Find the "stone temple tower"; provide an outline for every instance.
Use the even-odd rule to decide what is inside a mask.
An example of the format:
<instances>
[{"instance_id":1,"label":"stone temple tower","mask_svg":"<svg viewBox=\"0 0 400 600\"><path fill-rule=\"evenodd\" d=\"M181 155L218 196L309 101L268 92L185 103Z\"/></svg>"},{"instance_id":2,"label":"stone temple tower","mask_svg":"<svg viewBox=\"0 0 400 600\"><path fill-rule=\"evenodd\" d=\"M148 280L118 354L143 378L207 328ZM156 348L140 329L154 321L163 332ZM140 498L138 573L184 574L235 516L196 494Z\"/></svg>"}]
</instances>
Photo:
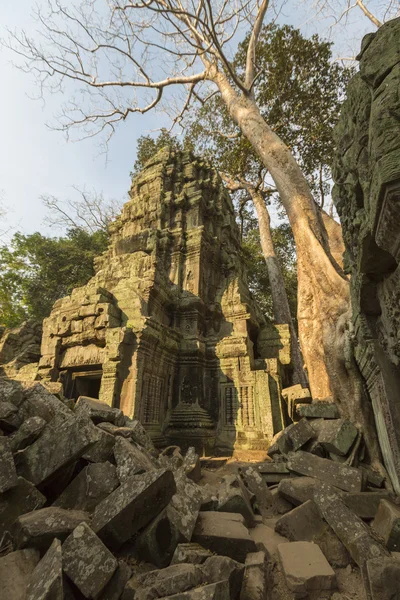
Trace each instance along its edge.
<instances>
[{"instance_id":1,"label":"stone temple tower","mask_svg":"<svg viewBox=\"0 0 400 600\"><path fill-rule=\"evenodd\" d=\"M45 320L39 374L42 379L62 382L67 397L92 396L123 409L126 415L139 418L157 444L178 443L182 448L194 444L200 452L225 452L236 448L261 449L267 447L272 436L282 428L284 417L280 394L283 365L290 363L289 334L286 325L274 327L265 321L248 288L231 199L216 171L206 162L188 153L164 149L157 154L133 181L128 202L112 226L109 249L96 261L96 273L86 286L73 290L70 296L57 301L49 318Z\"/></svg>"}]
</instances>

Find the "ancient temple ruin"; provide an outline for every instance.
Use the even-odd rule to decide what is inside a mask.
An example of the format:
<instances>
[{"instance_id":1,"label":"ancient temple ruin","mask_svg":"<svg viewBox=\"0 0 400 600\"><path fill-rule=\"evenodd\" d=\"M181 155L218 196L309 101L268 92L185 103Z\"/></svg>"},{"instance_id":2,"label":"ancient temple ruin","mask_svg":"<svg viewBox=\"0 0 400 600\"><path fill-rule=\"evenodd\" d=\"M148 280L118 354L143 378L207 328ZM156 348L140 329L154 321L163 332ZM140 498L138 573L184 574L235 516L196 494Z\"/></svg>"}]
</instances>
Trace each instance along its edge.
<instances>
[{"instance_id":1,"label":"ancient temple ruin","mask_svg":"<svg viewBox=\"0 0 400 600\"><path fill-rule=\"evenodd\" d=\"M282 366L290 363L289 336L287 325L275 327L266 322L248 289L232 202L217 173L209 164L186 153L164 149L149 162L143 172L133 180L129 200L112 226L109 249L96 261L96 273L86 286L73 290L70 296L57 301L49 318L44 321L39 377L49 381L62 381L66 396L76 398L81 395L96 397L123 410L126 415L139 418L157 444L179 442L179 446L195 445L202 451L228 451L237 448L262 449L267 447L273 435L283 427L285 418L281 401Z\"/></svg>"}]
</instances>

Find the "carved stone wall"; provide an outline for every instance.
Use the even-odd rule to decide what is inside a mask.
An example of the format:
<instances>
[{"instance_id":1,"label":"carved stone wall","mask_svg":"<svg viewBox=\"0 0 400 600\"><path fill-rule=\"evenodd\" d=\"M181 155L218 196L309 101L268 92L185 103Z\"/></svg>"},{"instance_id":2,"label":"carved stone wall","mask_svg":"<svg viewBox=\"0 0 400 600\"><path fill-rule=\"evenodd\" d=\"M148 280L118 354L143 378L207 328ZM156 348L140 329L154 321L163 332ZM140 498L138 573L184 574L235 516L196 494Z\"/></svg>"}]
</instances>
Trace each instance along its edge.
<instances>
[{"instance_id":1,"label":"carved stone wall","mask_svg":"<svg viewBox=\"0 0 400 600\"><path fill-rule=\"evenodd\" d=\"M85 393L95 395L112 405L121 407L127 415L138 417L157 443L177 442L182 446L194 444L201 450L243 448L265 448L274 434L283 427L283 415L280 400L282 364L290 362L288 327L273 328L265 322L248 289L232 202L217 173L206 163L188 154L166 150L159 152L132 183L130 198L112 227L110 248L97 262L95 275L85 287L75 289L70 296L57 302L49 318L45 320L39 375L44 379L63 382L65 393L70 396Z\"/></svg>"},{"instance_id":2,"label":"carved stone wall","mask_svg":"<svg viewBox=\"0 0 400 600\"><path fill-rule=\"evenodd\" d=\"M376 33L365 36L359 57L360 69L349 84L347 96L335 134L338 150L333 170L335 185L333 190L334 200L341 220L346 248L345 266L351 275L352 304L355 333L355 355L373 406L379 439L385 463L397 492L400 493L400 252L400 18L383 25Z\"/></svg>"}]
</instances>

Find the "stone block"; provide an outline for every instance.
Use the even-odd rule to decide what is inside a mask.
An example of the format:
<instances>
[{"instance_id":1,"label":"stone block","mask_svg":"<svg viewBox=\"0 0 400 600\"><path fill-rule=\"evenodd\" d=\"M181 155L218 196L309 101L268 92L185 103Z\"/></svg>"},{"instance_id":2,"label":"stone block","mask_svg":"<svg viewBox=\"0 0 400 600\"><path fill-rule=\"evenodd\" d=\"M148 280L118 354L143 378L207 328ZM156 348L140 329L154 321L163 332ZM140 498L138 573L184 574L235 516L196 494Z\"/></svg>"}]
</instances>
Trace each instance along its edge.
<instances>
[{"instance_id":1,"label":"stone block","mask_svg":"<svg viewBox=\"0 0 400 600\"><path fill-rule=\"evenodd\" d=\"M18 479L14 461L9 441L6 437L0 437L0 494L1 494L14 487L18 484Z\"/></svg>"},{"instance_id":2,"label":"stone block","mask_svg":"<svg viewBox=\"0 0 400 600\"><path fill-rule=\"evenodd\" d=\"M100 401L100 400L80 395L75 406L75 413L79 415L86 416L90 418L94 424L105 422L109 422L118 427L125 425L125 418L123 413L120 409L112 407L105 403Z\"/></svg>"},{"instance_id":3,"label":"stone block","mask_svg":"<svg viewBox=\"0 0 400 600\"><path fill-rule=\"evenodd\" d=\"M229 597L233 600L239 598L243 580L244 572L244 568L243 564L238 562L227 556L212 556L206 560L201 568L203 575L203 581L209 584L224 580L229 581ZM246 558L246 565L247 563L247 556Z\"/></svg>"},{"instance_id":4,"label":"stone block","mask_svg":"<svg viewBox=\"0 0 400 600\"><path fill-rule=\"evenodd\" d=\"M5 600L26 600L27 589L33 573L40 559L39 551L30 548L30 549L21 550L10 553L5 556L0 557L0 586L1 598Z\"/></svg>"},{"instance_id":5,"label":"stone block","mask_svg":"<svg viewBox=\"0 0 400 600\"><path fill-rule=\"evenodd\" d=\"M255 524L253 511L245 488L240 478L234 474L230 476L225 476L218 489L218 511L226 513L232 512L241 514L244 517L247 527L251 527Z\"/></svg>"},{"instance_id":6,"label":"stone block","mask_svg":"<svg viewBox=\"0 0 400 600\"><path fill-rule=\"evenodd\" d=\"M128 440L118 436L115 440L114 450L114 454L117 467L117 474L120 481L122 483L127 480L130 476L141 473L153 470L157 468L156 462L154 460L146 451Z\"/></svg>"},{"instance_id":7,"label":"stone block","mask_svg":"<svg viewBox=\"0 0 400 600\"><path fill-rule=\"evenodd\" d=\"M249 533L252 539L255 543L258 551L262 551L266 552L267 556L271 559L276 555L278 545L287 542L287 539L283 537L277 533L272 528L265 524L258 524L255 528L251 529Z\"/></svg>"},{"instance_id":8,"label":"stone block","mask_svg":"<svg viewBox=\"0 0 400 600\"><path fill-rule=\"evenodd\" d=\"M230 600L229 589L229 582L225 580L212 584L206 585L184 592L165 597L161 600ZM125 600L124 596L121 600Z\"/></svg>"},{"instance_id":9,"label":"stone block","mask_svg":"<svg viewBox=\"0 0 400 600\"><path fill-rule=\"evenodd\" d=\"M23 395L23 389L21 383L17 381L8 379L0 378L0 402L10 402L19 408L24 400Z\"/></svg>"},{"instance_id":10,"label":"stone block","mask_svg":"<svg viewBox=\"0 0 400 600\"><path fill-rule=\"evenodd\" d=\"M173 555L171 562L171 564L187 563L194 564L202 564L212 555L210 551L204 548L199 544L191 542L185 543L178 544Z\"/></svg>"},{"instance_id":11,"label":"stone block","mask_svg":"<svg viewBox=\"0 0 400 600\"><path fill-rule=\"evenodd\" d=\"M65 510L60 508L53 507L49 507L33 511L20 516L14 523L12 531L15 546L19 549L27 547L35 547L42 551L46 551L50 546L55 537L63 541L80 522L89 521L89 515L82 511Z\"/></svg>"},{"instance_id":12,"label":"stone block","mask_svg":"<svg viewBox=\"0 0 400 600\"><path fill-rule=\"evenodd\" d=\"M175 594L179 594L197 586L203 583L203 574L201 569L198 565L180 564L175 564L160 570L155 570L133 577L126 586L121 600L151 600L155 598L164 598Z\"/></svg>"},{"instance_id":13,"label":"stone block","mask_svg":"<svg viewBox=\"0 0 400 600\"><path fill-rule=\"evenodd\" d=\"M389 551L400 552L400 507L393 504L386 499L381 500L374 520L372 526L375 532L383 538Z\"/></svg>"},{"instance_id":14,"label":"stone block","mask_svg":"<svg viewBox=\"0 0 400 600\"><path fill-rule=\"evenodd\" d=\"M278 514L285 514L290 511L293 507L292 503L287 500L281 495L280 496L279 491L276 487L270 491L274 500L275 512Z\"/></svg>"},{"instance_id":15,"label":"stone block","mask_svg":"<svg viewBox=\"0 0 400 600\"><path fill-rule=\"evenodd\" d=\"M358 434L357 428L349 421L345 419L336 419L332 420L325 420L319 423L318 432L318 442L324 447L326 451L341 456L346 456L356 439Z\"/></svg>"},{"instance_id":16,"label":"stone block","mask_svg":"<svg viewBox=\"0 0 400 600\"><path fill-rule=\"evenodd\" d=\"M74 530L66 540L62 547L63 568L66 574L86 598L91 599L97 598L111 579L118 566L117 561L111 553L86 523L81 523Z\"/></svg>"},{"instance_id":17,"label":"stone block","mask_svg":"<svg viewBox=\"0 0 400 600\"><path fill-rule=\"evenodd\" d=\"M239 468L239 473L250 493L254 494L258 510L263 517L267 517L270 516L274 509L274 499L271 492L259 472L253 467L250 466Z\"/></svg>"},{"instance_id":18,"label":"stone block","mask_svg":"<svg viewBox=\"0 0 400 600\"><path fill-rule=\"evenodd\" d=\"M268 569L265 553L260 551L256 553L249 553L246 558L243 582L240 595L240 600L265 600L267 597L267 587Z\"/></svg>"},{"instance_id":19,"label":"stone block","mask_svg":"<svg viewBox=\"0 0 400 600\"><path fill-rule=\"evenodd\" d=\"M337 586L336 577L335 573L323 554L318 545L308 542L292 542L278 545L278 552L279 559L285 578L288 588L295 594L297 598L304 598L313 593L323 592L329 590L334 590Z\"/></svg>"},{"instance_id":20,"label":"stone block","mask_svg":"<svg viewBox=\"0 0 400 600\"><path fill-rule=\"evenodd\" d=\"M0 429L8 433L13 432L19 428L22 423L21 418L18 413L18 409L13 403L6 401L0 403Z\"/></svg>"},{"instance_id":21,"label":"stone block","mask_svg":"<svg viewBox=\"0 0 400 600\"><path fill-rule=\"evenodd\" d=\"M364 482L362 472L355 468L346 466L302 451L298 451L289 455L287 466L290 470L301 475L311 476L331 485L350 492L358 492L362 491Z\"/></svg>"},{"instance_id":22,"label":"stone block","mask_svg":"<svg viewBox=\"0 0 400 600\"><path fill-rule=\"evenodd\" d=\"M273 484L277 484L283 479L290 477L290 472L285 461L274 462L270 461L257 465L257 468L266 483L273 485Z\"/></svg>"},{"instance_id":23,"label":"stone block","mask_svg":"<svg viewBox=\"0 0 400 600\"><path fill-rule=\"evenodd\" d=\"M217 554L230 557L239 562L244 562L247 554L257 550L256 544L250 536L248 529L245 527L242 515L234 513L226 513L210 511L208 512L200 512L193 534L192 541L195 542Z\"/></svg>"},{"instance_id":24,"label":"stone block","mask_svg":"<svg viewBox=\"0 0 400 600\"><path fill-rule=\"evenodd\" d=\"M37 440L19 454L19 474L36 485L43 484L61 470L75 461L84 454L84 452L98 440L99 436L93 424L85 418L76 419L72 417L54 428L49 426Z\"/></svg>"},{"instance_id":25,"label":"stone block","mask_svg":"<svg viewBox=\"0 0 400 600\"><path fill-rule=\"evenodd\" d=\"M346 505L349 508L359 517L367 520L372 519L375 517L381 500L390 500L391 496L389 492L382 490L383 491L352 493L347 493L343 495L343 501Z\"/></svg>"},{"instance_id":26,"label":"stone block","mask_svg":"<svg viewBox=\"0 0 400 600\"><path fill-rule=\"evenodd\" d=\"M72 509L92 512L99 503L118 487L119 483L115 466L108 462L103 463L95 463L87 465L71 482L53 504L54 506L66 509Z\"/></svg>"},{"instance_id":27,"label":"stone block","mask_svg":"<svg viewBox=\"0 0 400 600\"><path fill-rule=\"evenodd\" d=\"M340 414L337 406L335 403L319 402L308 403L310 404L300 403L296 405L296 413L299 417L304 418L312 419L312 418L335 419L339 418Z\"/></svg>"},{"instance_id":28,"label":"stone block","mask_svg":"<svg viewBox=\"0 0 400 600\"><path fill-rule=\"evenodd\" d=\"M130 430L130 435L131 439L144 448L154 456L159 455L149 435L139 420L135 419L131 419L125 416L125 420L124 429ZM118 433L115 434L118 435Z\"/></svg>"},{"instance_id":29,"label":"stone block","mask_svg":"<svg viewBox=\"0 0 400 600\"><path fill-rule=\"evenodd\" d=\"M387 558L369 559L366 564L366 572L364 578L364 583L367 600L397 600L400 596L400 560L393 558L385 557Z\"/></svg>"},{"instance_id":30,"label":"stone block","mask_svg":"<svg viewBox=\"0 0 400 600\"><path fill-rule=\"evenodd\" d=\"M14 453L25 448L34 442L41 434L46 424L45 420L38 416L34 416L27 419L26 420L17 431L9 436L10 446L13 453Z\"/></svg>"},{"instance_id":31,"label":"stone block","mask_svg":"<svg viewBox=\"0 0 400 600\"><path fill-rule=\"evenodd\" d=\"M114 454L115 436L103 430L99 427L96 427L96 431L98 438L98 440L86 450L83 456L84 459L92 463L101 463L114 460Z\"/></svg>"},{"instance_id":32,"label":"stone block","mask_svg":"<svg viewBox=\"0 0 400 600\"><path fill-rule=\"evenodd\" d=\"M172 472L165 470L158 470L151 472L132 476L106 498L98 504L94 512L92 523L92 528L109 548L117 549L138 531L143 528L162 511L169 502L176 491L176 485Z\"/></svg>"},{"instance_id":33,"label":"stone block","mask_svg":"<svg viewBox=\"0 0 400 600\"><path fill-rule=\"evenodd\" d=\"M369 527L347 507L336 492L329 485L324 485L314 493L314 499L323 517L333 530L350 554L353 559L362 570L365 566L365 562L371 558L382 558L389 556L389 552L383 545L370 527Z\"/></svg>"},{"instance_id":34,"label":"stone block","mask_svg":"<svg viewBox=\"0 0 400 600\"><path fill-rule=\"evenodd\" d=\"M130 567L123 561L119 561L118 566L112 577L109 582L103 590L98 599L99 600L120 600L125 587L132 575L132 571Z\"/></svg>"},{"instance_id":35,"label":"stone block","mask_svg":"<svg viewBox=\"0 0 400 600\"><path fill-rule=\"evenodd\" d=\"M183 468L188 478L192 479L194 482L198 482L202 478L200 458L196 452L194 447L189 447L184 458L183 463Z\"/></svg>"},{"instance_id":36,"label":"stone block","mask_svg":"<svg viewBox=\"0 0 400 600\"><path fill-rule=\"evenodd\" d=\"M46 502L45 496L39 492L33 484L19 476L17 485L0 496L0 539L5 531L10 529L10 528L17 518L26 513L42 508Z\"/></svg>"},{"instance_id":37,"label":"stone block","mask_svg":"<svg viewBox=\"0 0 400 600\"><path fill-rule=\"evenodd\" d=\"M62 557L61 542L57 539L55 539L44 556L40 561L33 572L28 585L27 591L26 600L64 600L63 572L62 571Z\"/></svg>"},{"instance_id":38,"label":"stone block","mask_svg":"<svg viewBox=\"0 0 400 600\"><path fill-rule=\"evenodd\" d=\"M35 383L24 391L24 400L20 407L20 415L24 421L33 416L38 416L44 419L47 423L51 423L53 428L65 421L70 420L73 416L72 411L66 407L62 401L57 398L47 390L39 383Z\"/></svg>"},{"instance_id":39,"label":"stone block","mask_svg":"<svg viewBox=\"0 0 400 600\"><path fill-rule=\"evenodd\" d=\"M301 419L300 421L285 429L277 441L278 448L283 455L287 455L289 452L298 450L303 446L311 439L315 437L315 431L307 421L306 419Z\"/></svg>"},{"instance_id":40,"label":"stone block","mask_svg":"<svg viewBox=\"0 0 400 600\"><path fill-rule=\"evenodd\" d=\"M278 486L278 494L295 506L298 506L303 503L313 499L315 490L322 485L322 482L312 477L293 477L281 481Z\"/></svg>"}]
</instances>

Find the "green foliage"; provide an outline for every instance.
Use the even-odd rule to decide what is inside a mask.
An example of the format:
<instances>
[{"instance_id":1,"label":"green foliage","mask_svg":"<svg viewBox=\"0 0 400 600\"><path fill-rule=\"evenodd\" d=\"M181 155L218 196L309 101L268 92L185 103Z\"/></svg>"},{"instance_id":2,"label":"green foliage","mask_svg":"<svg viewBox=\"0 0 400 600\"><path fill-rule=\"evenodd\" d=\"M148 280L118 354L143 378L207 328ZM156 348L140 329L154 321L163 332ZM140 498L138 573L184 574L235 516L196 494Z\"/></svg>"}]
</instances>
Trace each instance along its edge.
<instances>
[{"instance_id":1,"label":"green foliage","mask_svg":"<svg viewBox=\"0 0 400 600\"><path fill-rule=\"evenodd\" d=\"M3 246L0 251L0 325L12 327L18 325L28 317L39 321L48 316L55 301L71 292L73 288L85 284L94 273L93 266L93 258L102 253L107 246L107 235L101 231L90 234L80 229L70 229L64 237L52 238L36 233L29 235L15 233L9 247Z\"/></svg>"},{"instance_id":2,"label":"green foliage","mask_svg":"<svg viewBox=\"0 0 400 600\"><path fill-rule=\"evenodd\" d=\"M137 144L137 153L136 160L134 164L133 170L130 174L132 178L139 174L146 164L158 151L167 146L177 150L183 150L183 145L176 136L171 135L164 127L156 138L149 136L151 135L143 136L139 136Z\"/></svg>"}]
</instances>

